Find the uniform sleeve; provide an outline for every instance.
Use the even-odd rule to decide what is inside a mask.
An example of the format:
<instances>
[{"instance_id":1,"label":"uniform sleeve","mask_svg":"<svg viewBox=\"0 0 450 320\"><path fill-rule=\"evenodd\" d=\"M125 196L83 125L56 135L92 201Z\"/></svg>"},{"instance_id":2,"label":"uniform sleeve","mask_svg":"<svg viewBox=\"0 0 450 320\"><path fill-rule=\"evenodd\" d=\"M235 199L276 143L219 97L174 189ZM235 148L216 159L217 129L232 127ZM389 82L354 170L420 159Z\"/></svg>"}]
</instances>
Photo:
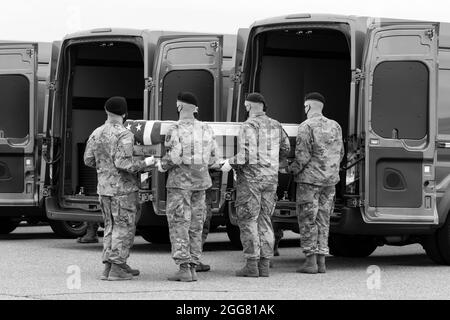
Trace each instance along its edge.
<instances>
[{"instance_id":1,"label":"uniform sleeve","mask_svg":"<svg viewBox=\"0 0 450 320\"><path fill-rule=\"evenodd\" d=\"M132 133L128 131L124 131L119 137L117 144L116 152L114 158L114 163L117 168L131 173L135 173L140 171L147 167L144 160L140 160L133 156L134 137Z\"/></svg>"},{"instance_id":2,"label":"uniform sleeve","mask_svg":"<svg viewBox=\"0 0 450 320\"><path fill-rule=\"evenodd\" d=\"M161 160L161 165L164 170L169 170L175 166L181 164L182 150L182 146L180 142L178 131L176 126L171 126L166 134L165 147L166 151L165 154Z\"/></svg>"},{"instance_id":3,"label":"uniform sleeve","mask_svg":"<svg viewBox=\"0 0 450 320\"><path fill-rule=\"evenodd\" d=\"M252 146L256 148L257 144L256 131L249 123L245 123L241 125L238 137L238 153L229 160L230 165L234 168L241 165L245 165L250 163L252 159L251 158L252 153L256 157L256 150L251 150Z\"/></svg>"},{"instance_id":4,"label":"uniform sleeve","mask_svg":"<svg viewBox=\"0 0 450 320\"><path fill-rule=\"evenodd\" d=\"M308 125L300 125L298 131L296 140L295 159L294 164L293 162L294 173L299 173L303 171L306 165L310 162L312 155L312 141L311 130Z\"/></svg>"},{"instance_id":5,"label":"uniform sleeve","mask_svg":"<svg viewBox=\"0 0 450 320\"><path fill-rule=\"evenodd\" d=\"M94 145L95 139L93 135L91 135L88 140L85 151L84 156L84 162L86 166L94 168L96 167L96 162L93 150L94 150Z\"/></svg>"},{"instance_id":6,"label":"uniform sleeve","mask_svg":"<svg viewBox=\"0 0 450 320\"><path fill-rule=\"evenodd\" d=\"M279 167L286 167L287 163L287 159L289 155L290 151L290 147L289 138L287 134L283 128L281 127L280 143L279 160L280 164L283 164Z\"/></svg>"}]
</instances>

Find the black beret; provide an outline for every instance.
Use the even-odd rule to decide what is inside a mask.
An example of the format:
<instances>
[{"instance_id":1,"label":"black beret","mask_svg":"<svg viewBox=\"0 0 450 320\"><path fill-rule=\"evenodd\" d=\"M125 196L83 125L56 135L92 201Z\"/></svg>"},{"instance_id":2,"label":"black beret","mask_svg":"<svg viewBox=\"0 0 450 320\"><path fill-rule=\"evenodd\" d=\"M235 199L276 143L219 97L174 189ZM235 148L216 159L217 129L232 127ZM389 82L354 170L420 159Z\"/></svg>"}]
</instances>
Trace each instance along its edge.
<instances>
[{"instance_id":1,"label":"black beret","mask_svg":"<svg viewBox=\"0 0 450 320\"><path fill-rule=\"evenodd\" d=\"M127 114L127 102L125 98L120 96L116 96L109 98L105 103L105 110L109 112L114 114L119 115Z\"/></svg>"},{"instance_id":2,"label":"black beret","mask_svg":"<svg viewBox=\"0 0 450 320\"><path fill-rule=\"evenodd\" d=\"M266 106L266 102L263 96L259 93L253 92L255 93L252 93L248 94L245 100L250 102L261 103L265 106Z\"/></svg>"},{"instance_id":3,"label":"black beret","mask_svg":"<svg viewBox=\"0 0 450 320\"><path fill-rule=\"evenodd\" d=\"M177 100L186 103L191 104L197 106L197 99L195 95L190 92L180 92L178 95Z\"/></svg>"},{"instance_id":4,"label":"black beret","mask_svg":"<svg viewBox=\"0 0 450 320\"><path fill-rule=\"evenodd\" d=\"M316 100L322 102L324 104L325 104L325 100L324 96L317 92L312 92L305 95L304 101L309 100Z\"/></svg>"}]
</instances>

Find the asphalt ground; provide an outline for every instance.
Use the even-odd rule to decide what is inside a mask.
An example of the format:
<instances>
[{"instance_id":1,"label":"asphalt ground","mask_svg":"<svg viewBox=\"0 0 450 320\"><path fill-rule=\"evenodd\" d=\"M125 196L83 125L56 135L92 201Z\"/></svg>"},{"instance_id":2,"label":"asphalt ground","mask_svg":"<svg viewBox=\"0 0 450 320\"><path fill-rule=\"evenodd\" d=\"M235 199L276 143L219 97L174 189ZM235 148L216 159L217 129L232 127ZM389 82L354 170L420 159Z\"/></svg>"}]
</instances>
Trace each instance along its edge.
<instances>
[{"instance_id":1,"label":"asphalt ground","mask_svg":"<svg viewBox=\"0 0 450 320\"><path fill-rule=\"evenodd\" d=\"M234 276L234 271L243 265L242 253L232 247L225 232L211 232L204 249L203 262L211 265L211 271L198 273L199 281L190 283L170 282L165 279L177 270L170 254L170 246L150 244L138 235L128 263L132 266L140 269L141 275L130 281L104 281L98 280L103 268L101 262L102 238L98 244L80 244L72 239L58 239L48 226L18 227L13 233L0 237L0 299L58 300L63 299L160 299L195 300L199 299L214 300L243 299L247 300L334 299L450 299L450 267L437 265L428 258L420 245L397 247L388 246L380 247L368 258L348 258L328 257L326 274L308 275L294 272L306 259L299 249L298 234L286 232L280 246L281 256L274 258L274 265L269 278L241 278Z\"/></svg>"}]
</instances>

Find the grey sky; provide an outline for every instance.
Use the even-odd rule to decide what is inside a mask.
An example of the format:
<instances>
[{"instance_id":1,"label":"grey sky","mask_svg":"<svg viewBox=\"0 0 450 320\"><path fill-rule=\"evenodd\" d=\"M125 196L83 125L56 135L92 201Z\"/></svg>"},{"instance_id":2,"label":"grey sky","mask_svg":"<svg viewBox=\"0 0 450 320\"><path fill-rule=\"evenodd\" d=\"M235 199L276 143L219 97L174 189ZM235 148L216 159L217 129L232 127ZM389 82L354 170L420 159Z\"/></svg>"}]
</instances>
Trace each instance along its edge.
<instances>
[{"instance_id":1,"label":"grey sky","mask_svg":"<svg viewBox=\"0 0 450 320\"><path fill-rule=\"evenodd\" d=\"M176 30L222 33L235 33L239 27L247 27L255 20L292 13L328 13L362 15L381 17L408 18L424 20L450 21L450 2L446 0L378 0L374 1L362 0L299 0L295 1L281 0L221 0L125 0L61 0L57 1L43 0L16 0L12 1L3 1L0 11L0 39L49 41L61 39L65 34L80 30L101 27L119 27Z\"/></svg>"}]
</instances>

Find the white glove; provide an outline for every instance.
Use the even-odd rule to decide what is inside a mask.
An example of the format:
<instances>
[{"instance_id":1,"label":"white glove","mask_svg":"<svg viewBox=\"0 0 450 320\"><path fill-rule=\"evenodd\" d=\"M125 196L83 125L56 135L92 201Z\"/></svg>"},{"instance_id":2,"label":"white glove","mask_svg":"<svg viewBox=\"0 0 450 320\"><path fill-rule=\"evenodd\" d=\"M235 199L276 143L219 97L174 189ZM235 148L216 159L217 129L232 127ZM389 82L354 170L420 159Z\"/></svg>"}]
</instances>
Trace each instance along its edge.
<instances>
[{"instance_id":1,"label":"white glove","mask_svg":"<svg viewBox=\"0 0 450 320\"><path fill-rule=\"evenodd\" d=\"M168 170L164 170L162 167L161 161L159 160L158 159L155 165L157 168L159 172L163 173L167 171Z\"/></svg>"},{"instance_id":2,"label":"white glove","mask_svg":"<svg viewBox=\"0 0 450 320\"><path fill-rule=\"evenodd\" d=\"M145 157L145 161L144 159L146 166L152 166L155 162L155 160L153 156L151 156L146 158Z\"/></svg>"},{"instance_id":3,"label":"white glove","mask_svg":"<svg viewBox=\"0 0 450 320\"><path fill-rule=\"evenodd\" d=\"M280 168L279 171L279 173L285 174L289 173L287 169L285 168Z\"/></svg>"},{"instance_id":4,"label":"white glove","mask_svg":"<svg viewBox=\"0 0 450 320\"><path fill-rule=\"evenodd\" d=\"M229 165L229 161L227 158L223 163L220 169L221 171L225 173L229 172L232 168L230 164Z\"/></svg>"}]
</instances>

